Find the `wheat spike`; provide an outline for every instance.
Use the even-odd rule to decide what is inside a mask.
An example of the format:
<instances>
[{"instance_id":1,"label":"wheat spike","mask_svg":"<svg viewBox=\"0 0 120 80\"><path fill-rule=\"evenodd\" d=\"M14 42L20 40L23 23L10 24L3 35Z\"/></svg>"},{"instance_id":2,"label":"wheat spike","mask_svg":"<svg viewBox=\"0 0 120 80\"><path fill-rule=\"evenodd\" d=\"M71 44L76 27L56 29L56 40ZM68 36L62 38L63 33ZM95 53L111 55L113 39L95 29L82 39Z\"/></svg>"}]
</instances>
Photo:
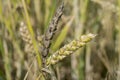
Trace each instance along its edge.
<instances>
[{"instance_id":1,"label":"wheat spike","mask_svg":"<svg viewBox=\"0 0 120 80\"><path fill-rule=\"evenodd\" d=\"M85 44L93 39L96 35L89 33L89 34L81 36L78 40L74 40L70 43L66 45L54 53L54 54L47 58L46 63L47 66L52 65L50 64L54 64L58 62L64 58L71 54L78 49L84 46L85 46Z\"/></svg>"},{"instance_id":2,"label":"wheat spike","mask_svg":"<svg viewBox=\"0 0 120 80\"><path fill-rule=\"evenodd\" d=\"M32 39L27 28L27 27L24 22L21 22L20 25L20 34L22 39L25 43L25 52L28 53L34 53L34 47L33 49Z\"/></svg>"},{"instance_id":3,"label":"wheat spike","mask_svg":"<svg viewBox=\"0 0 120 80\"><path fill-rule=\"evenodd\" d=\"M20 24L20 29L19 30L21 31L19 31L22 39L25 43L25 48L24 49L26 53L34 53L35 52L32 41L32 37L31 37L26 25L24 24L26 23L22 22ZM42 37L37 35L37 40L39 48L41 46L42 38Z\"/></svg>"}]
</instances>

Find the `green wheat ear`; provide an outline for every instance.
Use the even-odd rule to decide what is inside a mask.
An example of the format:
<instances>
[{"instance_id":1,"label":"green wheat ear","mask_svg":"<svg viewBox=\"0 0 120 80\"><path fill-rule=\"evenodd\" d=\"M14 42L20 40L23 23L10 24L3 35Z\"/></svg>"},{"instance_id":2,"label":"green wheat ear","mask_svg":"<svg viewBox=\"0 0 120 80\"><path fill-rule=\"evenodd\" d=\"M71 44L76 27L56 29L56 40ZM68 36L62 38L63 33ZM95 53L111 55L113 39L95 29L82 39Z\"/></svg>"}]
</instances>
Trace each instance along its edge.
<instances>
[{"instance_id":1,"label":"green wheat ear","mask_svg":"<svg viewBox=\"0 0 120 80\"><path fill-rule=\"evenodd\" d=\"M91 40L97 35L93 34L90 33L86 35L82 35L78 40L74 40L60 49L54 53L54 54L47 58L46 63L47 66L52 65L50 64L54 64L58 62L64 58L71 54L78 49L86 45L86 43L91 41Z\"/></svg>"}]
</instances>

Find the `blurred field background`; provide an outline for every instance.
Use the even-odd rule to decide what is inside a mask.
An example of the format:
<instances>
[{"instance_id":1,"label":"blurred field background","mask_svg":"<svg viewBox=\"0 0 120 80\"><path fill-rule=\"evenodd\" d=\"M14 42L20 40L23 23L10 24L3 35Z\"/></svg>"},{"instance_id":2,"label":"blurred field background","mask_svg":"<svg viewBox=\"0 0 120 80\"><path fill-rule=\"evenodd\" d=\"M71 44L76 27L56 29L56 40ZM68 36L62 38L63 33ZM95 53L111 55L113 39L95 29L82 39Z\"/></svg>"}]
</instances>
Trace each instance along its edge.
<instances>
[{"instance_id":1,"label":"blurred field background","mask_svg":"<svg viewBox=\"0 0 120 80\"><path fill-rule=\"evenodd\" d=\"M38 37L43 35L47 28L49 24L49 23L53 16L57 7L62 3L60 2L64 2L65 7L64 8L64 12L62 17L58 24L58 28L56 33L52 41L52 44L50 48L50 55L64 45L75 39L79 38L80 36L84 34L91 33L97 34L97 37L91 42L85 46L85 47L78 50L73 54L69 56L57 64L53 66L58 80L120 80L120 0L0 0L0 80L43 80L38 78L40 73L39 71L39 67L38 67L41 63L41 61L32 54L33 48L27 47L25 47L26 44L22 39L20 35L20 27L24 25L24 26L28 26L30 33L31 37ZM33 39L35 52L38 53L38 49L36 49L36 46L40 44L39 43Z\"/></svg>"}]
</instances>

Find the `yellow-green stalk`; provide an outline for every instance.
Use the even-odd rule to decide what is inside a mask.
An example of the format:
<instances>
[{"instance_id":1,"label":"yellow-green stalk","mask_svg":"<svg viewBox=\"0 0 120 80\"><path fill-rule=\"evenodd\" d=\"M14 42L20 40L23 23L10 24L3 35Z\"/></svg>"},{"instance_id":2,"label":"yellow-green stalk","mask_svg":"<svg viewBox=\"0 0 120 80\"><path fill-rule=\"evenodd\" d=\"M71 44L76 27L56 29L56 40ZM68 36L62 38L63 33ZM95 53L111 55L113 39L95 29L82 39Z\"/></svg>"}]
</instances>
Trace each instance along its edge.
<instances>
[{"instance_id":1,"label":"yellow-green stalk","mask_svg":"<svg viewBox=\"0 0 120 80\"><path fill-rule=\"evenodd\" d=\"M54 64L66 57L71 54L78 49L86 45L86 43L92 40L96 35L89 33L89 34L81 36L78 40L74 40L70 43L66 45L54 53L54 54L47 58L46 63L47 66L52 65L50 64Z\"/></svg>"}]
</instances>

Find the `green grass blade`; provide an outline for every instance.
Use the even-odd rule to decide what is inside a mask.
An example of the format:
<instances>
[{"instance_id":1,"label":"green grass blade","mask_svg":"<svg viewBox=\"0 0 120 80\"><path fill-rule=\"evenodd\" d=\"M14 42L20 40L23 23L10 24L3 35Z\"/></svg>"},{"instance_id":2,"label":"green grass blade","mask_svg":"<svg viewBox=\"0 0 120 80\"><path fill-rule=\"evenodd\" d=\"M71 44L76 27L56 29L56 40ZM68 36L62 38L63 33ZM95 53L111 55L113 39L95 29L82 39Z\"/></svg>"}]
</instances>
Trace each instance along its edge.
<instances>
[{"instance_id":1,"label":"green grass blade","mask_svg":"<svg viewBox=\"0 0 120 80\"><path fill-rule=\"evenodd\" d=\"M64 27L56 40L51 49L54 51L56 51L60 46L62 42L63 42L67 35L67 33L71 24L73 20L73 17Z\"/></svg>"}]
</instances>

